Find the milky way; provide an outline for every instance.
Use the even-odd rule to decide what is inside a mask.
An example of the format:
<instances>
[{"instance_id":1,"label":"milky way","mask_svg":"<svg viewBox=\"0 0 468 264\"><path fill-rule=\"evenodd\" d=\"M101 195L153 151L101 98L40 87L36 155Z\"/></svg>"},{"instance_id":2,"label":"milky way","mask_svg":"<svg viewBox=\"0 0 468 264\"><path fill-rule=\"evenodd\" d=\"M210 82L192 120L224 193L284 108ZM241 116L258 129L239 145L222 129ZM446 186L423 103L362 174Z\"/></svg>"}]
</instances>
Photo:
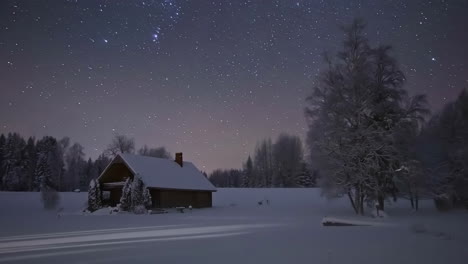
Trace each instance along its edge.
<instances>
[{"instance_id":1,"label":"milky way","mask_svg":"<svg viewBox=\"0 0 468 264\"><path fill-rule=\"evenodd\" d=\"M305 100L323 63L321 57L325 50L336 51L343 36L338 27L356 17L363 17L368 23L368 36L373 44L392 44L402 67L408 78L406 86L411 93L427 93L433 110L438 110L448 100L452 100L468 83L468 33L468 2L463 0L443 1L240 1L117 1L52 1L0 1L0 133L15 131L27 136L69 136L84 146L88 156L95 157L101 153L114 134L124 134L135 138L137 145L165 146L172 152L183 151L185 159L192 160L202 170L238 167L253 150L257 140L268 137L275 138L281 131L305 137L307 127L303 115Z\"/></svg>"}]
</instances>

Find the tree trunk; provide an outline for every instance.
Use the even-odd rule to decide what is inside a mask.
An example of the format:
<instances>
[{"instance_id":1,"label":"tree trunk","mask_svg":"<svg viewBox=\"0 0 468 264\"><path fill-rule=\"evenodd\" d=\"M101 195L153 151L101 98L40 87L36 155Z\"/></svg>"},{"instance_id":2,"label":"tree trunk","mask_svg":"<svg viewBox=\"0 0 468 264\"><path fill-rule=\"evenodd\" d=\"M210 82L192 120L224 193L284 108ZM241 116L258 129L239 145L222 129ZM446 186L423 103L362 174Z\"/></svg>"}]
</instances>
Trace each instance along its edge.
<instances>
[{"instance_id":1,"label":"tree trunk","mask_svg":"<svg viewBox=\"0 0 468 264\"><path fill-rule=\"evenodd\" d=\"M384 211L384 199L383 195L378 195L378 202L379 210Z\"/></svg>"},{"instance_id":2,"label":"tree trunk","mask_svg":"<svg viewBox=\"0 0 468 264\"><path fill-rule=\"evenodd\" d=\"M365 197L362 193L360 196L360 205L359 210L360 208L360 214L363 215L364 215L364 199Z\"/></svg>"},{"instance_id":3,"label":"tree trunk","mask_svg":"<svg viewBox=\"0 0 468 264\"><path fill-rule=\"evenodd\" d=\"M414 209L415 209L414 199L413 198L412 194L410 194L410 198L411 208Z\"/></svg>"},{"instance_id":4,"label":"tree trunk","mask_svg":"<svg viewBox=\"0 0 468 264\"><path fill-rule=\"evenodd\" d=\"M358 209L357 209L355 201L353 199L350 191L348 191L348 196L352 206L356 214L359 214Z\"/></svg>"},{"instance_id":5,"label":"tree trunk","mask_svg":"<svg viewBox=\"0 0 468 264\"><path fill-rule=\"evenodd\" d=\"M417 193L415 196L415 210L418 211L419 207L419 198Z\"/></svg>"},{"instance_id":6,"label":"tree trunk","mask_svg":"<svg viewBox=\"0 0 468 264\"><path fill-rule=\"evenodd\" d=\"M360 193L359 188L356 188L355 193L355 198L354 200L356 205L357 213L360 214Z\"/></svg>"}]
</instances>

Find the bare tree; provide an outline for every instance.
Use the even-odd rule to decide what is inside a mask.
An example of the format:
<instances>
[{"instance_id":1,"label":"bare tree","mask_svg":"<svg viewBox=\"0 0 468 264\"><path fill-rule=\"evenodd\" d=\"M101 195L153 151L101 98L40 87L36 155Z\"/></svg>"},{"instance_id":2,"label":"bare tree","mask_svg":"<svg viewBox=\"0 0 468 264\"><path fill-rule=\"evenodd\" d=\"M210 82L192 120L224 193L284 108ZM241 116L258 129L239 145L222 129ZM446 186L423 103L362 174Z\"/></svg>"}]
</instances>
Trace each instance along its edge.
<instances>
[{"instance_id":1,"label":"bare tree","mask_svg":"<svg viewBox=\"0 0 468 264\"><path fill-rule=\"evenodd\" d=\"M407 118L400 121L394 132L394 143L398 151L400 167L397 169L393 179L399 191L399 196L405 198L409 199L412 208L417 211L419 208L419 201L422 196L427 196L428 188L428 177L426 177L427 171L424 167L417 154L418 145L421 143L421 137L422 127L425 121L425 117L429 114L428 106L426 96L418 95L407 99L404 105L404 114Z\"/></svg>"},{"instance_id":2,"label":"bare tree","mask_svg":"<svg viewBox=\"0 0 468 264\"><path fill-rule=\"evenodd\" d=\"M302 167L301 167L303 160L303 152L302 143L299 137L295 136L291 136L286 134L281 134L273 146L273 157L275 169L274 170L274 186L283 187L294 187L296 184L296 179Z\"/></svg>"},{"instance_id":3,"label":"bare tree","mask_svg":"<svg viewBox=\"0 0 468 264\"><path fill-rule=\"evenodd\" d=\"M70 191L76 188L80 188L80 180L85 172L86 161L84 159L84 148L78 143L74 143L71 147L70 146L65 154L65 162L66 168L65 177L63 185L64 185L66 190Z\"/></svg>"},{"instance_id":4,"label":"bare tree","mask_svg":"<svg viewBox=\"0 0 468 264\"><path fill-rule=\"evenodd\" d=\"M110 143L105 151L107 155L115 156L122 153L133 153L135 149L135 143L133 138L130 138L124 135L115 135L111 143Z\"/></svg>"},{"instance_id":5,"label":"bare tree","mask_svg":"<svg viewBox=\"0 0 468 264\"><path fill-rule=\"evenodd\" d=\"M273 184L274 165L273 162L273 147L271 139L267 139L260 142L257 146L255 150L253 165L254 165L254 172L255 178L254 176L253 183L254 187L271 187Z\"/></svg>"},{"instance_id":6,"label":"bare tree","mask_svg":"<svg viewBox=\"0 0 468 264\"><path fill-rule=\"evenodd\" d=\"M143 145L145 146L143 147L138 150L138 154L144 156L156 157L157 158L170 159L172 158L170 152L167 151L165 147L151 148L150 149L147 145Z\"/></svg>"}]
</instances>

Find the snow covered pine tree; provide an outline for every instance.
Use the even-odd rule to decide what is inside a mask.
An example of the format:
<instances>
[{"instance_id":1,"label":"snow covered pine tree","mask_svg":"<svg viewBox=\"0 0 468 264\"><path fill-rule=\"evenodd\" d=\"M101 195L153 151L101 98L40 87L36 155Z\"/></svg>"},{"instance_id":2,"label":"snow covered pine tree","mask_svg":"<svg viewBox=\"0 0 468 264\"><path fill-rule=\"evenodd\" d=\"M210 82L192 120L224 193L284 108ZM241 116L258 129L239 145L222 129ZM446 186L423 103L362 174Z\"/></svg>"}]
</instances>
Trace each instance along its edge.
<instances>
[{"instance_id":1,"label":"snow covered pine tree","mask_svg":"<svg viewBox=\"0 0 468 264\"><path fill-rule=\"evenodd\" d=\"M146 213L146 208L149 203L151 203L151 197L148 190L139 175L135 175L134 179L131 185L131 208L135 214L141 214Z\"/></svg>"},{"instance_id":2,"label":"snow covered pine tree","mask_svg":"<svg viewBox=\"0 0 468 264\"><path fill-rule=\"evenodd\" d=\"M128 177L124 184L122 191L122 194L120 200L119 210L124 211L129 211L129 210L131 207L131 193L132 179Z\"/></svg>"},{"instance_id":3,"label":"snow covered pine tree","mask_svg":"<svg viewBox=\"0 0 468 264\"><path fill-rule=\"evenodd\" d=\"M59 202L59 196L57 192L59 181L63 166L63 163L60 158L57 142L53 137L45 137L37 143L37 163L35 173L36 185L38 186L45 209L55 209Z\"/></svg>"},{"instance_id":4,"label":"snow covered pine tree","mask_svg":"<svg viewBox=\"0 0 468 264\"><path fill-rule=\"evenodd\" d=\"M101 208L102 206L101 192L99 184L96 179L92 179L90 182L88 193L88 210L92 212L97 210Z\"/></svg>"}]
</instances>

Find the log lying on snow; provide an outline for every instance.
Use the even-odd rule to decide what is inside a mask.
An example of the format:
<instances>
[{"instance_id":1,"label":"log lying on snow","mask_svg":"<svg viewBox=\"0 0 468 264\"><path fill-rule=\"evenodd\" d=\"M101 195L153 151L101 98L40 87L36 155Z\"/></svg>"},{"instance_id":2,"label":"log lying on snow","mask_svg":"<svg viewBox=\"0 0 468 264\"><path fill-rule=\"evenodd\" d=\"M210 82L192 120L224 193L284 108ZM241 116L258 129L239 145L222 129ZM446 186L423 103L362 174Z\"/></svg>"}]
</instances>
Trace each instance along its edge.
<instances>
[{"instance_id":1,"label":"log lying on snow","mask_svg":"<svg viewBox=\"0 0 468 264\"><path fill-rule=\"evenodd\" d=\"M163 209L151 209L153 210L148 210L148 213L151 214L164 214L169 212Z\"/></svg>"},{"instance_id":2,"label":"log lying on snow","mask_svg":"<svg viewBox=\"0 0 468 264\"><path fill-rule=\"evenodd\" d=\"M371 221L360 220L350 219L345 219L330 217L324 217L322 220L322 225L325 226L378 226L387 225L386 223Z\"/></svg>"}]
</instances>

